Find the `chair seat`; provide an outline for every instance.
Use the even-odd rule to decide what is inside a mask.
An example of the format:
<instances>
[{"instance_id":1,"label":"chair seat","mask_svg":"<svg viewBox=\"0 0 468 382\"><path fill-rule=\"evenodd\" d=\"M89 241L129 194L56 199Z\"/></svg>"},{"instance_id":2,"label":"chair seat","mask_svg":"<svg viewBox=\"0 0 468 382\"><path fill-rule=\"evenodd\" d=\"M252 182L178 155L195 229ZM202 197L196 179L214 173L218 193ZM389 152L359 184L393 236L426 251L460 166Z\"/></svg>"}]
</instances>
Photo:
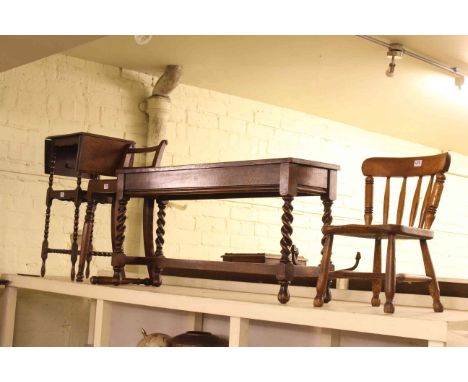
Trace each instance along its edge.
<instances>
[{"instance_id":1,"label":"chair seat","mask_svg":"<svg viewBox=\"0 0 468 382\"><path fill-rule=\"evenodd\" d=\"M390 235L394 235L399 239L433 239L433 231L430 230L394 224L370 225L351 224L347 225L334 225L324 226L321 231L325 234L356 237L373 239L386 238Z\"/></svg>"}]
</instances>

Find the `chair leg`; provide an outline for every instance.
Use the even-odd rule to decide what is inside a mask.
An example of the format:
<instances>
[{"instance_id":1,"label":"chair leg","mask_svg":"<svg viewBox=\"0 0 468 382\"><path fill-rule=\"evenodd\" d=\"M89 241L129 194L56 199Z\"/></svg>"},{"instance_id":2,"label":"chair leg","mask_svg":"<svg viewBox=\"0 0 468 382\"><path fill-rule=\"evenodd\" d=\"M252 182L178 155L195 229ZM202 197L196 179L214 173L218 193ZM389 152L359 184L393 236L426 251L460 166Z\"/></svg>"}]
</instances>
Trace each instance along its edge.
<instances>
[{"instance_id":1,"label":"chair leg","mask_svg":"<svg viewBox=\"0 0 468 382\"><path fill-rule=\"evenodd\" d=\"M82 282L84 277L85 263L89 254L91 245L91 238L93 227L93 223L94 203L90 200L87 205L86 213L83 228L81 244L80 249L79 263L78 270L76 277L76 282Z\"/></svg>"},{"instance_id":2,"label":"chair leg","mask_svg":"<svg viewBox=\"0 0 468 382\"><path fill-rule=\"evenodd\" d=\"M440 292L438 282L435 273L430 254L426 240L420 240L420 244L424 263L425 271L427 276L431 277L431 280L429 284L429 292L432 297L433 301L433 308L435 312L443 312L444 308L440 300Z\"/></svg>"},{"instance_id":3,"label":"chair leg","mask_svg":"<svg viewBox=\"0 0 468 382\"><path fill-rule=\"evenodd\" d=\"M381 302L380 299L380 295L382 284L382 279L372 279L372 288L373 296L371 300L371 305L375 307L379 307ZM381 239L376 239L375 242L374 254L373 265L373 273L381 273Z\"/></svg>"},{"instance_id":4,"label":"chair leg","mask_svg":"<svg viewBox=\"0 0 468 382\"><path fill-rule=\"evenodd\" d=\"M330 260L332 251L333 239L333 235L327 235L324 245L322 260L320 266L316 289L316 296L314 299L314 307L321 307L324 302L324 293L327 286L328 275L330 266Z\"/></svg>"},{"instance_id":5,"label":"chair leg","mask_svg":"<svg viewBox=\"0 0 468 382\"><path fill-rule=\"evenodd\" d=\"M395 235L388 235L387 254L386 261L385 284L385 291L386 301L384 307L384 313L394 313L394 309L393 300L395 294L396 284L395 261Z\"/></svg>"},{"instance_id":6,"label":"chair leg","mask_svg":"<svg viewBox=\"0 0 468 382\"><path fill-rule=\"evenodd\" d=\"M324 295L324 303L329 303L332 299L331 289L332 283L333 280L328 280L326 290L325 288Z\"/></svg>"}]
</instances>

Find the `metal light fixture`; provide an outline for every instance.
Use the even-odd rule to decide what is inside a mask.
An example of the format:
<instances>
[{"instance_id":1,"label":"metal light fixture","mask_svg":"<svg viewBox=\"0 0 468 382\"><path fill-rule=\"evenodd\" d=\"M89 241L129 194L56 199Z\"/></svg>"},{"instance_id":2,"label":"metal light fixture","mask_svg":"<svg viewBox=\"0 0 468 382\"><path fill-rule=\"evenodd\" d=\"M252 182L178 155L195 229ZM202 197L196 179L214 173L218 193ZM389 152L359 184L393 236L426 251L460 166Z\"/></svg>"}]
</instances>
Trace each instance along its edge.
<instances>
[{"instance_id":1,"label":"metal light fixture","mask_svg":"<svg viewBox=\"0 0 468 382\"><path fill-rule=\"evenodd\" d=\"M455 76L455 85L459 88L457 89L461 90L465 80L465 76L461 74L459 74ZM454 68L453 68L455 73L459 72L458 71L456 67Z\"/></svg>"},{"instance_id":2,"label":"metal light fixture","mask_svg":"<svg viewBox=\"0 0 468 382\"><path fill-rule=\"evenodd\" d=\"M424 55L415 52L403 47L403 45L395 43L391 44L368 35L359 35L358 37L365 39L375 44L386 47L388 49L387 53L387 57L391 59L391 61L385 74L389 77L393 77L396 65L395 60L400 59L405 55L423 62L446 72L454 77L455 84L460 90L465 82L465 74L459 71L457 67L451 67Z\"/></svg>"},{"instance_id":3,"label":"metal light fixture","mask_svg":"<svg viewBox=\"0 0 468 382\"><path fill-rule=\"evenodd\" d=\"M394 75L395 66L396 66L395 60L400 59L403 57L404 51L402 44L398 44L394 43L396 44L390 44L389 48L387 52L387 57L391 59L391 61L385 73L387 77L393 77Z\"/></svg>"}]
</instances>

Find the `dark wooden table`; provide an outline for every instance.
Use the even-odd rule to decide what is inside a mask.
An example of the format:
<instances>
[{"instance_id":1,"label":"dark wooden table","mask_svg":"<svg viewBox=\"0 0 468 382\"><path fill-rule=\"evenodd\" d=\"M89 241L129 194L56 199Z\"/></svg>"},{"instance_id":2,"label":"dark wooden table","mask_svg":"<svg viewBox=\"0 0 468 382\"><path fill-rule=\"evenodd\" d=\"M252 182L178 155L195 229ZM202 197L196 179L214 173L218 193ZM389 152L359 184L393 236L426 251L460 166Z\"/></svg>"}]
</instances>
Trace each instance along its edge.
<instances>
[{"instance_id":1,"label":"dark wooden table","mask_svg":"<svg viewBox=\"0 0 468 382\"><path fill-rule=\"evenodd\" d=\"M309 266L296 266L298 251L292 242L293 198L299 196L320 196L324 206L323 225L329 225L332 221L331 207L336 196L337 165L292 158L228 162L164 167L153 169L127 169L117 170L119 207L116 224L116 248L112 260L114 274L113 278L93 277L91 282L101 284L111 284L130 283L131 279L123 280L122 272L126 264L138 264L148 266L149 279L133 279L137 283L145 283L157 286L161 285L161 270L166 267L174 269L194 269L203 271L234 272L258 275L274 275L280 284L278 298L281 303L286 303L289 299L288 285L296 277L317 277L319 267ZM167 201L172 200L222 199L233 198L251 198L254 197L279 197L283 198L281 238L281 259L279 264L270 264L172 259L165 257L163 251L164 240L165 212ZM126 256L123 251L127 201L135 197L144 198L144 210L143 223L145 250L145 257L136 257ZM153 246L153 214L155 200L158 206L156 236L156 251Z\"/></svg>"},{"instance_id":2,"label":"dark wooden table","mask_svg":"<svg viewBox=\"0 0 468 382\"><path fill-rule=\"evenodd\" d=\"M44 231L44 237L41 252L42 263L41 276L45 276L46 268L46 261L49 253L61 253L71 255L72 268L70 276L73 281L75 277L75 265L79 251L77 240L78 239L79 211L81 203L86 202L86 191L81 188L82 178L93 179L98 179L100 175L115 176L115 169L122 166L127 149L136 143L128 140L82 132L45 137L44 165L45 173L50 175L46 197L46 209ZM54 200L74 203L74 213L72 243L71 249L64 249L50 248L48 240L52 204ZM56 175L76 178L76 189L53 189L54 176Z\"/></svg>"}]
</instances>

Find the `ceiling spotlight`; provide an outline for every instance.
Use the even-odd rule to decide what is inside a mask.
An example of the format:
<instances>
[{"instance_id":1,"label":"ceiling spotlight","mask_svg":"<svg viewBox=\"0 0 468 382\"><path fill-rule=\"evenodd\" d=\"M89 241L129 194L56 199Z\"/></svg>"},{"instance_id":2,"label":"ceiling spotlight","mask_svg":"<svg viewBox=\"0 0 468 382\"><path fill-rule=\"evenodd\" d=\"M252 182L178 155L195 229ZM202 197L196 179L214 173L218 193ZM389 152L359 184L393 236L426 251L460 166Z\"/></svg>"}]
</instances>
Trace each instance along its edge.
<instances>
[{"instance_id":1,"label":"ceiling spotlight","mask_svg":"<svg viewBox=\"0 0 468 382\"><path fill-rule=\"evenodd\" d=\"M152 36L150 35L136 35L134 36L135 42L139 45L145 45L149 43L152 38Z\"/></svg>"},{"instance_id":2,"label":"ceiling spotlight","mask_svg":"<svg viewBox=\"0 0 468 382\"><path fill-rule=\"evenodd\" d=\"M465 79L465 77L463 76L458 76L456 77L455 78L455 84L458 88L458 89L462 90L461 89L464 83Z\"/></svg>"},{"instance_id":3,"label":"ceiling spotlight","mask_svg":"<svg viewBox=\"0 0 468 382\"><path fill-rule=\"evenodd\" d=\"M386 75L389 77L393 77L396 64L395 61L396 59L400 59L403 57L404 49L402 45L400 44L390 44L389 48L387 52L387 57L391 59L391 61L386 71Z\"/></svg>"},{"instance_id":4,"label":"ceiling spotlight","mask_svg":"<svg viewBox=\"0 0 468 382\"><path fill-rule=\"evenodd\" d=\"M457 73L458 71L457 67L453 67L455 68L452 68L454 73L455 73L455 84L458 88L460 91L463 85L465 80L465 76L459 73Z\"/></svg>"},{"instance_id":5,"label":"ceiling spotlight","mask_svg":"<svg viewBox=\"0 0 468 382\"><path fill-rule=\"evenodd\" d=\"M393 77L394 75L394 71L396 64L394 62L394 58L392 58L392 60L389 65L385 73L387 77Z\"/></svg>"}]
</instances>

